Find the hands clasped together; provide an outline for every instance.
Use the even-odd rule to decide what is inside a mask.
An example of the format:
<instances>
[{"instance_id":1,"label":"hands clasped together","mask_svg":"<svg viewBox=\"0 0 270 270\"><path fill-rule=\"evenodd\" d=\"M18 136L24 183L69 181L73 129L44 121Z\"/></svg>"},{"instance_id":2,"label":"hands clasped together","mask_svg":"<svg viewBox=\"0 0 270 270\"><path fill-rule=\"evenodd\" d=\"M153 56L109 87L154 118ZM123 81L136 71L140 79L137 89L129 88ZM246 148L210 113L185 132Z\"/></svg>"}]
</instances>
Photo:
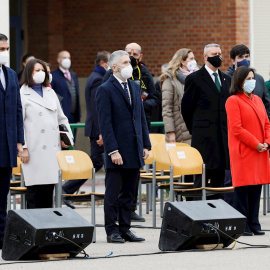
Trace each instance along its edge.
<instances>
[{"instance_id":1,"label":"hands clasped together","mask_svg":"<svg viewBox=\"0 0 270 270\"><path fill-rule=\"evenodd\" d=\"M259 143L257 147L256 148L258 152L263 152L267 150L268 150L269 145L267 144L269 143Z\"/></svg>"}]
</instances>

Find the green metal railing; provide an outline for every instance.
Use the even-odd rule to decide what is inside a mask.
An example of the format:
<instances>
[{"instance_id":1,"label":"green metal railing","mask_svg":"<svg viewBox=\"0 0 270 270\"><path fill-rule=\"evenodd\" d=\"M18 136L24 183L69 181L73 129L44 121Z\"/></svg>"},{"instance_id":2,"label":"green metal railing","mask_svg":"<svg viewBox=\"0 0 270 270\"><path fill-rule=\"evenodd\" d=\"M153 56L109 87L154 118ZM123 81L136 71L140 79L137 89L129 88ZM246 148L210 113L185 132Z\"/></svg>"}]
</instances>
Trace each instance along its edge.
<instances>
[{"instance_id":1,"label":"green metal railing","mask_svg":"<svg viewBox=\"0 0 270 270\"><path fill-rule=\"evenodd\" d=\"M74 129L77 128L83 128L85 127L85 123L73 123L71 124L70 125L70 126L72 130L73 134L74 133ZM151 122L151 127L157 127L164 126L164 123L162 122Z\"/></svg>"}]
</instances>

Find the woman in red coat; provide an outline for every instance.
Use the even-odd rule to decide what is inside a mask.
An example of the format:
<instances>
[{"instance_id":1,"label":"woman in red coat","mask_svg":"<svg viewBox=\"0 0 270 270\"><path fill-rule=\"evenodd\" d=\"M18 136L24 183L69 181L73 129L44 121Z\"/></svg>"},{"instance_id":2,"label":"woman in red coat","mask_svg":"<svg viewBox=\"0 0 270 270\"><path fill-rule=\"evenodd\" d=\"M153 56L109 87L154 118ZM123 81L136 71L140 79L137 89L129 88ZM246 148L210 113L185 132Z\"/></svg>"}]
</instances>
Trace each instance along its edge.
<instances>
[{"instance_id":1,"label":"woman in red coat","mask_svg":"<svg viewBox=\"0 0 270 270\"><path fill-rule=\"evenodd\" d=\"M234 196L234 205L237 210L247 217L247 221L244 235L248 236L265 234L261 229L259 221L259 208L262 185L270 182L269 154L268 150L270 143L270 124L262 100L257 96L252 93L256 83L254 79L254 70L243 65L235 71L232 80L230 92L232 96L227 100L226 105L228 124L228 132L230 159L233 186L235 187Z\"/></svg>"}]
</instances>

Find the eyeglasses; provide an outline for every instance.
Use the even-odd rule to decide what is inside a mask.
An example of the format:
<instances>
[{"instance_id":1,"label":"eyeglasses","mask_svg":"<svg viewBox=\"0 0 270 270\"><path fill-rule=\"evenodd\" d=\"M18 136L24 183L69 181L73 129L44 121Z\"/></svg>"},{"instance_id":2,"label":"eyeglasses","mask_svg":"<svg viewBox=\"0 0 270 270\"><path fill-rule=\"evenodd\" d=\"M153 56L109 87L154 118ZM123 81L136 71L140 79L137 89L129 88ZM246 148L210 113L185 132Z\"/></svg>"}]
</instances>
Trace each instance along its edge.
<instances>
[{"instance_id":1,"label":"eyeglasses","mask_svg":"<svg viewBox=\"0 0 270 270\"><path fill-rule=\"evenodd\" d=\"M139 49L137 49L125 48L125 51L130 55L134 54L132 55L134 56L137 57L135 56L139 57L141 52Z\"/></svg>"}]
</instances>

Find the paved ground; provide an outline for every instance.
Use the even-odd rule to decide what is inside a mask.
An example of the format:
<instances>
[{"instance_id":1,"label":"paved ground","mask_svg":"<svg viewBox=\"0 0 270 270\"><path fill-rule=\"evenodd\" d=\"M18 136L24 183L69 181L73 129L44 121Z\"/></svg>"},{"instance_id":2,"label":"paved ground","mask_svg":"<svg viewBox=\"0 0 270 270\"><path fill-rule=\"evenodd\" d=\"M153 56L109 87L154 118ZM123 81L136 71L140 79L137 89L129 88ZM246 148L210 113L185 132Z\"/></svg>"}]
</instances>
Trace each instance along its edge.
<instances>
[{"instance_id":1,"label":"paved ground","mask_svg":"<svg viewBox=\"0 0 270 270\"><path fill-rule=\"evenodd\" d=\"M67 270L72 269L108 269L112 270L117 269L181 269L206 269L210 270L223 269L269 269L270 249L264 248L243 249L243 246L239 244L232 250L225 250L201 252L190 252L165 254L150 254L161 252L158 248L160 229L145 229L131 228L137 235L144 237L147 241L140 243L110 244L106 242L105 228L97 227L97 242L90 244L85 250L93 259L41 262L28 263L20 262L8 262L0 259L0 265L1 269L32 269L47 270L48 268L52 270L56 269L59 270L63 269ZM261 211L260 218L262 228L268 230L265 236L239 237L239 240L252 244L270 244L270 214L263 216ZM91 216L90 207L78 206L75 211L89 221ZM97 214L97 224L103 224L103 206L99 205L96 210ZM145 223L135 223L138 225L152 226L152 212L148 215L144 214L146 221ZM161 226L162 219L157 217L157 226ZM114 253L109 259L104 257L112 252ZM105 189L100 185L99 190ZM95 257L103 257L99 259L95 259ZM135 254L139 256L131 256ZM115 258L113 256L121 256ZM145 214L145 204L144 209Z\"/></svg>"}]
</instances>

